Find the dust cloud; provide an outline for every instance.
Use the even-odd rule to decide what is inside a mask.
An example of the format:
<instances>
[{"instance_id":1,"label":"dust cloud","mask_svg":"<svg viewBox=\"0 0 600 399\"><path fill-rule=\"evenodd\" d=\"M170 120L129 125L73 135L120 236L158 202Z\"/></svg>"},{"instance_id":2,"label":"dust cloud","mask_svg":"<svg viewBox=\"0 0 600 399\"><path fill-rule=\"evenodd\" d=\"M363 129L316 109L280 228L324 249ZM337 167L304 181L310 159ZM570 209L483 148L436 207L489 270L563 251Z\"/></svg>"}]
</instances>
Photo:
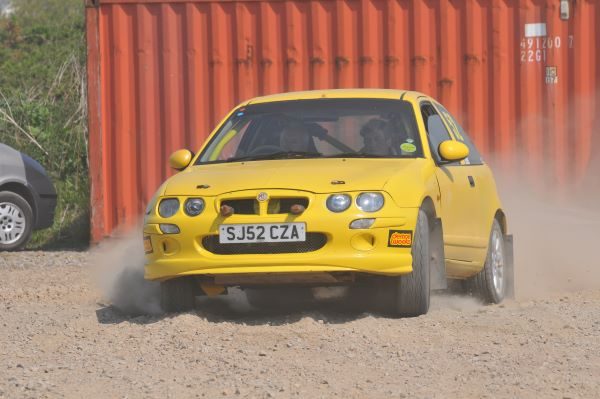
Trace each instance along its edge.
<instances>
[{"instance_id":1,"label":"dust cloud","mask_svg":"<svg viewBox=\"0 0 600 399\"><path fill-rule=\"evenodd\" d=\"M101 290L104 299L122 313L130 316L149 315L158 315L163 313L160 304L160 283L144 280L144 260L143 239L140 226L129 231L116 233L115 237L104 241L92 250L92 263L94 280ZM228 290L228 295L211 298L204 296L198 298L199 304L203 308L216 313L246 313L254 309L247 302L245 293L239 289L232 288Z\"/></svg>"},{"instance_id":2,"label":"dust cloud","mask_svg":"<svg viewBox=\"0 0 600 399\"><path fill-rule=\"evenodd\" d=\"M153 315L161 313L159 283L144 280L144 253L141 233L130 232L117 238L109 239L102 243L92 251L92 262L95 280L101 289L105 299L113 306L123 313L134 316L139 315ZM141 228L133 231L141 231Z\"/></svg>"},{"instance_id":3,"label":"dust cloud","mask_svg":"<svg viewBox=\"0 0 600 399\"><path fill-rule=\"evenodd\" d=\"M432 293L430 307L430 311L437 310L451 310L461 312L471 312L481 308L484 304L481 300L473 296L465 295L453 294L442 292Z\"/></svg>"},{"instance_id":4,"label":"dust cloud","mask_svg":"<svg viewBox=\"0 0 600 399\"><path fill-rule=\"evenodd\" d=\"M589 289L600 289L600 196L599 177L594 172L600 164L600 157L591 162L588 175L584 180L573 183L572 188L557 184L547 184L542 186L532 179L516 173L511 175L492 165L498 185L498 191L506 211L509 231L514 235L515 267L515 286L517 299L546 297L550 295ZM550 158L545 169L548 173L543 179L547 182L557 181L550 173L555 169ZM527 162L516 162L522 166Z\"/></svg>"}]
</instances>

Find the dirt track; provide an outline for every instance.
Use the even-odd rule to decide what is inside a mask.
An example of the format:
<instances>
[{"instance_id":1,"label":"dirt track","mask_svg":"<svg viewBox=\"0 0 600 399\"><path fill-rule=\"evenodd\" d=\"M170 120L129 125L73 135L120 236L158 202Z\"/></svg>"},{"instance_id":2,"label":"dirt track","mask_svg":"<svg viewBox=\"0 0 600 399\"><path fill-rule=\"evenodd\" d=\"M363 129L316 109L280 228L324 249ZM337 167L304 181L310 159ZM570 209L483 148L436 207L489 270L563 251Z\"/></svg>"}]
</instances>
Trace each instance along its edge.
<instances>
[{"instance_id":1,"label":"dirt track","mask_svg":"<svg viewBox=\"0 0 600 399\"><path fill-rule=\"evenodd\" d=\"M89 253L50 252L44 253L0 254L0 267L3 277L0 289L0 397L292 397L439 397L600 398L600 290L548 295L543 299L511 302L498 306L480 306L470 298L436 297L429 315L413 319L390 319L376 315L351 313L332 302L309 309L270 314L249 309L241 298L231 303L219 299L205 305L196 312L171 316L158 315L129 318L107 304L91 279Z\"/></svg>"}]
</instances>

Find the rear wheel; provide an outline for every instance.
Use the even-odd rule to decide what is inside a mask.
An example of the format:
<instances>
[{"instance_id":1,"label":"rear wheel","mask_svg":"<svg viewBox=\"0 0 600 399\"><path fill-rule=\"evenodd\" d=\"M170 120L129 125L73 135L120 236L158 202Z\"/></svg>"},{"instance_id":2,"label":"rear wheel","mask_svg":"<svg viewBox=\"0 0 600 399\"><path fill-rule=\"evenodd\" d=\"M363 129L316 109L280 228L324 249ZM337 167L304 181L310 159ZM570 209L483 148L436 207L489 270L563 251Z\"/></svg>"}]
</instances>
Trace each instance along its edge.
<instances>
[{"instance_id":1,"label":"rear wheel","mask_svg":"<svg viewBox=\"0 0 600 399\"><path fill-rule=\"evenodd\" d=\"M24 198L12 192L4 191L0 193L0 251L4 250L8 251L22 249L27 243L31 236L33 224L33 213L30 205Z\"/></svg>"},{"instance_id":2,"label":"rear wheel","mask_svg":"<svg viewBox=\"0 0 600 399\"><path fill-rule=\"evenodd\" d=\"M182 277L161 282L161 306L163 310L168 313L175 312L182 312L194 309L196 296L199 294L199 287L196 281L193 277Z\"/></svg>"},{"instance_id":3,"label":"rear wheel","mask_svg":"<svg viewBox=\"0 0 600 399\"><path fill-rule=\"evenodd\" d=\"M413 265L413 269L412 273L395 278L390 282L392 291L390 309L390 313L395 316L402 317L415 317L427 313L430 305L430 264L431 260L429 219L426 213L420 209L418 216L414 240L412 248Z\"/></svg>"},{"instance_id":4,"label":"rear wheel","mask_svg":"<svg viewBox=\"0 0 600 399\"><path fill-rule=\"evenodd\" d=\"M505 298L508 283L507 279L506 260L503 234L499 222L494 220L492 227L486 260L484 267L479 273L470 280L474 293L487 303L499 303Z\"/></svg>"}]
</instances>

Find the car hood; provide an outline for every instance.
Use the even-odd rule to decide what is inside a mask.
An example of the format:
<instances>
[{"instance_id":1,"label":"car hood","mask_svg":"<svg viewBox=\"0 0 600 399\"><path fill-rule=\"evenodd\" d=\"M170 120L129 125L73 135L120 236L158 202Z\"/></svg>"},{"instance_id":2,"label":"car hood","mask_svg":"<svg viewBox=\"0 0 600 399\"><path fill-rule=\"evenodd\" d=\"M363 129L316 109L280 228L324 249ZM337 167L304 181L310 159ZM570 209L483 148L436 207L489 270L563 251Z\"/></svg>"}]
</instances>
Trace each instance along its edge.
<instances>
[{"instance_id":1,"label":"car hood","mask_svg":"<svg viewBox=\"0 0 600 399\"><path fill-rule=\"evenodd\" d=\"M302 159L241 162L200 165L191 167L170 178L167 182L163 196L191 196L195 195L214 196L230 192L243 190L286 189L302 190L317 193L324 193L344 191L371 191L384 190L389 179L401 177L402 175L411 176L411 180L421 175L420 171L426 163L426 159L337 159ZM333 184L332 181L340 181L344 184Z\"/></svg>"}]
</instances>

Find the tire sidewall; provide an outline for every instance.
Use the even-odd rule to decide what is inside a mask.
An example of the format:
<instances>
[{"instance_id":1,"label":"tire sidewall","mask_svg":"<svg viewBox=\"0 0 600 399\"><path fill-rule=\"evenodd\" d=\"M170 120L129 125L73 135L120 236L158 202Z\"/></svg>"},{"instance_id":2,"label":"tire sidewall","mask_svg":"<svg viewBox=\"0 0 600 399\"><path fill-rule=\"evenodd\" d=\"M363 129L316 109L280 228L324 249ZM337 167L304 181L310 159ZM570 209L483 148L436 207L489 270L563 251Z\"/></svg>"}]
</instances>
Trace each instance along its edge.
<instances>
[{"instance_id":1,"label":"tire sidewall","mask_svg":"<svg viewBox=\"0 0 600 399\"><path fill-rule=\"evenodd\" d=\"M426 212L423 209L419 210L417 227L415 232L416 240L420 240L422 245L425 247L424 254L416 254L414 248L416 245L410 250L413 257L413 268L416 263L417 264L419 273L424 285L424 293L426 300L426 307L425 314L428 310L430 305L431 287L431 245L430 234L431 230L429 218Z\"/></svg>"},{"instance_id":2,"label":"tire sidewall","mask_svg":"<svg viewBox=\"0 0 600 399\"><path fill-rule=\"evenodd\" d=\"M503 273L503 287L502 292L498 295L493 282L493 267L492 262L493 240L495 230L499 234L501 238L503 237L503 233L498 221L494 219L490 233L488 245L488 251L486 259L486 263L484 268L486 275L486 280L488 285L487 289L489 296L490 302L494 303L498 303L502 302L506 295L507 287L508 282L506 276L507 271L506 266L506 254L503 240L501 239L500 244L504 264L503 265L504 270Z\"/></svg>"},{"instance_id":3,"label":"tire sidewall","mask_svg":"<svg viewBox=\"0 0 600 399\"><path fill-rule=\"evenodd\" d=\"M24 198L17 194L9 191L2 191L0 194L0 203L10 203L20 208L23 213L25 220L25 229L23 235L16 242L9 244L4 244L0 243L0 251L13 251L22 249L26 245L30 238L33 230L33 212L31 207L27 201Z\"/></svg>"},{"instance_id":4,"label":"tire sidewall","mask_svg":"<svg viewBox=\"0 0 600 399\"><path fill-rule=\"evenodd\" d=\"M430 230L429 219L427 213L421 209L418 214L417 222L415 230L415 236L411 251L413 259L413 272L399 277L399 289L397 303L399 316L404 317L412 317L427 313L430 305L430 260L431 256L430 245Z\"/></svg>"}]
</instances>

